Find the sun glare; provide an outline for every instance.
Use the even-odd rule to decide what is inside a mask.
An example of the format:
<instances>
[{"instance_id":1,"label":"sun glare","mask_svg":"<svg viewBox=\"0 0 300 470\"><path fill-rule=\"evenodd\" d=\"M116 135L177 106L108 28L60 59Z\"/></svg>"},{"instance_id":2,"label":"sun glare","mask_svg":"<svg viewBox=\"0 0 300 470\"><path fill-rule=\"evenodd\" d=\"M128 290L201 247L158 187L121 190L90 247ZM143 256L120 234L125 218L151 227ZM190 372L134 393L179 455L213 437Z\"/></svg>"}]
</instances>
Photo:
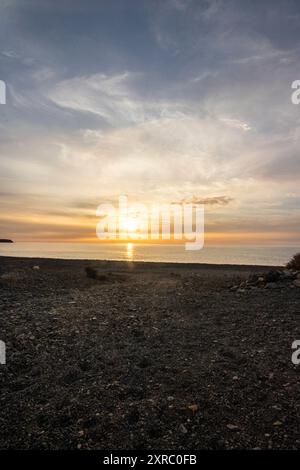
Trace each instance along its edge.
<instances>
[{"instance_id":1,"label":"sun glare","mask_svg":"<svg viewBox=\"0 0 300 470\"><path fill-rule=\"evenodd\" d=\"M124 226L125 230L126 230L131 233L136 232L138 227L138 223L136 219L134 218L128 217L124 222Z\"/></svg>"}]
</instances>

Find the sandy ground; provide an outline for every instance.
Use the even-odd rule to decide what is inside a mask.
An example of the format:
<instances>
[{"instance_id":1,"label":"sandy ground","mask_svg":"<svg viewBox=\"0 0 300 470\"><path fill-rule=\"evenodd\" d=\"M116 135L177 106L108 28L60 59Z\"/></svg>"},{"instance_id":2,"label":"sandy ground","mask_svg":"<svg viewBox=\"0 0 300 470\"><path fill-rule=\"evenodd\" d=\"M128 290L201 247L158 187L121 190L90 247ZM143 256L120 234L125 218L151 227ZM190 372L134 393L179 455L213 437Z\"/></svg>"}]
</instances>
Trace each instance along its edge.
<instances>
[{"instance_id":1,"label":"sandy ground","mask_svg":"<svg viewBox=\"0 0 300 470\"><path fill-rule=\"evenodd\" d=\"M300 368L291 363L292 341L300 339L299 312L300 289L286 289L231 292L229 286L253 273L270 269L259 267L156 264L0 258L0 275L11 274L0 285L0 339L7 343L7 365L0 365L0 449L161 449L300 448L299 396ZM102 281L86 278L85 266L95 266L106 275ZM37 264L41 269L31 269Z\"/></svg>"}]
</instances>

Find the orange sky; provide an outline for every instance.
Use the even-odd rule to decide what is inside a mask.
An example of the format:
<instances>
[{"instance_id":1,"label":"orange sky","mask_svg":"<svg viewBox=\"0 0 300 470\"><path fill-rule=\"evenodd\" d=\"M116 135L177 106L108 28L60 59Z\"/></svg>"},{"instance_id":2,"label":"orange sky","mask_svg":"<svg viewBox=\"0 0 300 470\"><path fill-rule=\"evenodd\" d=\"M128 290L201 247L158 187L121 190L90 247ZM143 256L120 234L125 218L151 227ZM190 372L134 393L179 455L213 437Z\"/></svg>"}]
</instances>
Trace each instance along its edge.
<instances>
[{"instance_id":1,"label":"orange sky","mask_svg":"<svg viewBox=\"0 0 300 470\"><path fill-rule=\"evenodd\" d=\"M149 204L200 202L205 205L205 231L207 244L299 244L300 199L299 128L300 107L292 103L292 82L299 78L299 2L286 2L285 8L269 7L263 2L187 1L175 0L156 2L88 2L56 2L44 0L31 2L11 1L0 2L0 32L2 36L0 55L0 78L6 86L6 104L0 104L0 238L10 238L19 241L96 241L97 207L103 203L115 203L121 194L126 194L131 202Z\"/></svg>"}]
</instances>

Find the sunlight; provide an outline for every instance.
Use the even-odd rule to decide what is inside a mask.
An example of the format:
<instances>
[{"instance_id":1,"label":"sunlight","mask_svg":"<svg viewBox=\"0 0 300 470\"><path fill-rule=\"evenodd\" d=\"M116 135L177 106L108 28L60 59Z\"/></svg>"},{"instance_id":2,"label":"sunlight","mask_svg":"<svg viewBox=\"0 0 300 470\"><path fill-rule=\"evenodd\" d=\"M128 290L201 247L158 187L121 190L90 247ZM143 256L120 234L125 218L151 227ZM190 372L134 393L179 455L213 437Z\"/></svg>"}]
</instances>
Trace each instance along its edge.
<instances>
[{"instance_id":1,"label":"sunlight","mask_svg":"<svg viewBox=\"0 0 300 470\"><path fill-rule=\"evenodd\" d=\"M133 244L131 243L127 243L127 248L126 255L128 260L133 260Z\"/></svg>"},{"instance_id":2,"label":"sunlight","mask_svg":"<svg viewBox=\"0 0 300 470\"><path fill-rule=\"evenodd\" d=\"M124 223L124 228L127 232L132 233L136 232L138 227L138 222L136 219L131 217L128 217L124 220L123 225Z\"/></svg>"}]
</instances>

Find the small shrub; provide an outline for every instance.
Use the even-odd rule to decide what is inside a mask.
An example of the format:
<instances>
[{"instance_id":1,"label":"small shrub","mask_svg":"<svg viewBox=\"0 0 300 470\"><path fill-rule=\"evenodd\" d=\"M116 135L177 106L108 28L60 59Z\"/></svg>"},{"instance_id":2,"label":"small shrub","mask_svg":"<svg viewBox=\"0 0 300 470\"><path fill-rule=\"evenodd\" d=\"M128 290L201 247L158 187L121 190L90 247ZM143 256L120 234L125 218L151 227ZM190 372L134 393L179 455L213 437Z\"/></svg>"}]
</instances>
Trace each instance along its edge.
<instances>
[{"instance_id":1,"label":"small shrub","mask_svg":"<svg viewBox=\"0 0 300 470\"><path fill-rule=\"evenodd\" d=\"M3 285L9 286L11 288L15 286L18 280L18 274L13 272L9 272L11 273L6 273L0 276L0 283Z\"/></svg>"},{"instance_id":2,"label":"small shrub","mask_svg":"<svg viewBox=\"0 0 300 470\"><path fill-rule=\"evenodd\" d=\"M97 279L97 273L96 269L95 269L91 267L86 267L85 270L87 277L93 279Z\"/></svg>"},{"instance_id":3,"label":"small shrub","mask_svg":"<svg viewBox=\"0 0 300 470\"><path fill-rule=\"evenodd\" d=\"M291 260L287 263L286 267L289 269L293 269L297 270L300 269L300 253L298 253L294 255Z\"/></svg>"}]
</instances>

